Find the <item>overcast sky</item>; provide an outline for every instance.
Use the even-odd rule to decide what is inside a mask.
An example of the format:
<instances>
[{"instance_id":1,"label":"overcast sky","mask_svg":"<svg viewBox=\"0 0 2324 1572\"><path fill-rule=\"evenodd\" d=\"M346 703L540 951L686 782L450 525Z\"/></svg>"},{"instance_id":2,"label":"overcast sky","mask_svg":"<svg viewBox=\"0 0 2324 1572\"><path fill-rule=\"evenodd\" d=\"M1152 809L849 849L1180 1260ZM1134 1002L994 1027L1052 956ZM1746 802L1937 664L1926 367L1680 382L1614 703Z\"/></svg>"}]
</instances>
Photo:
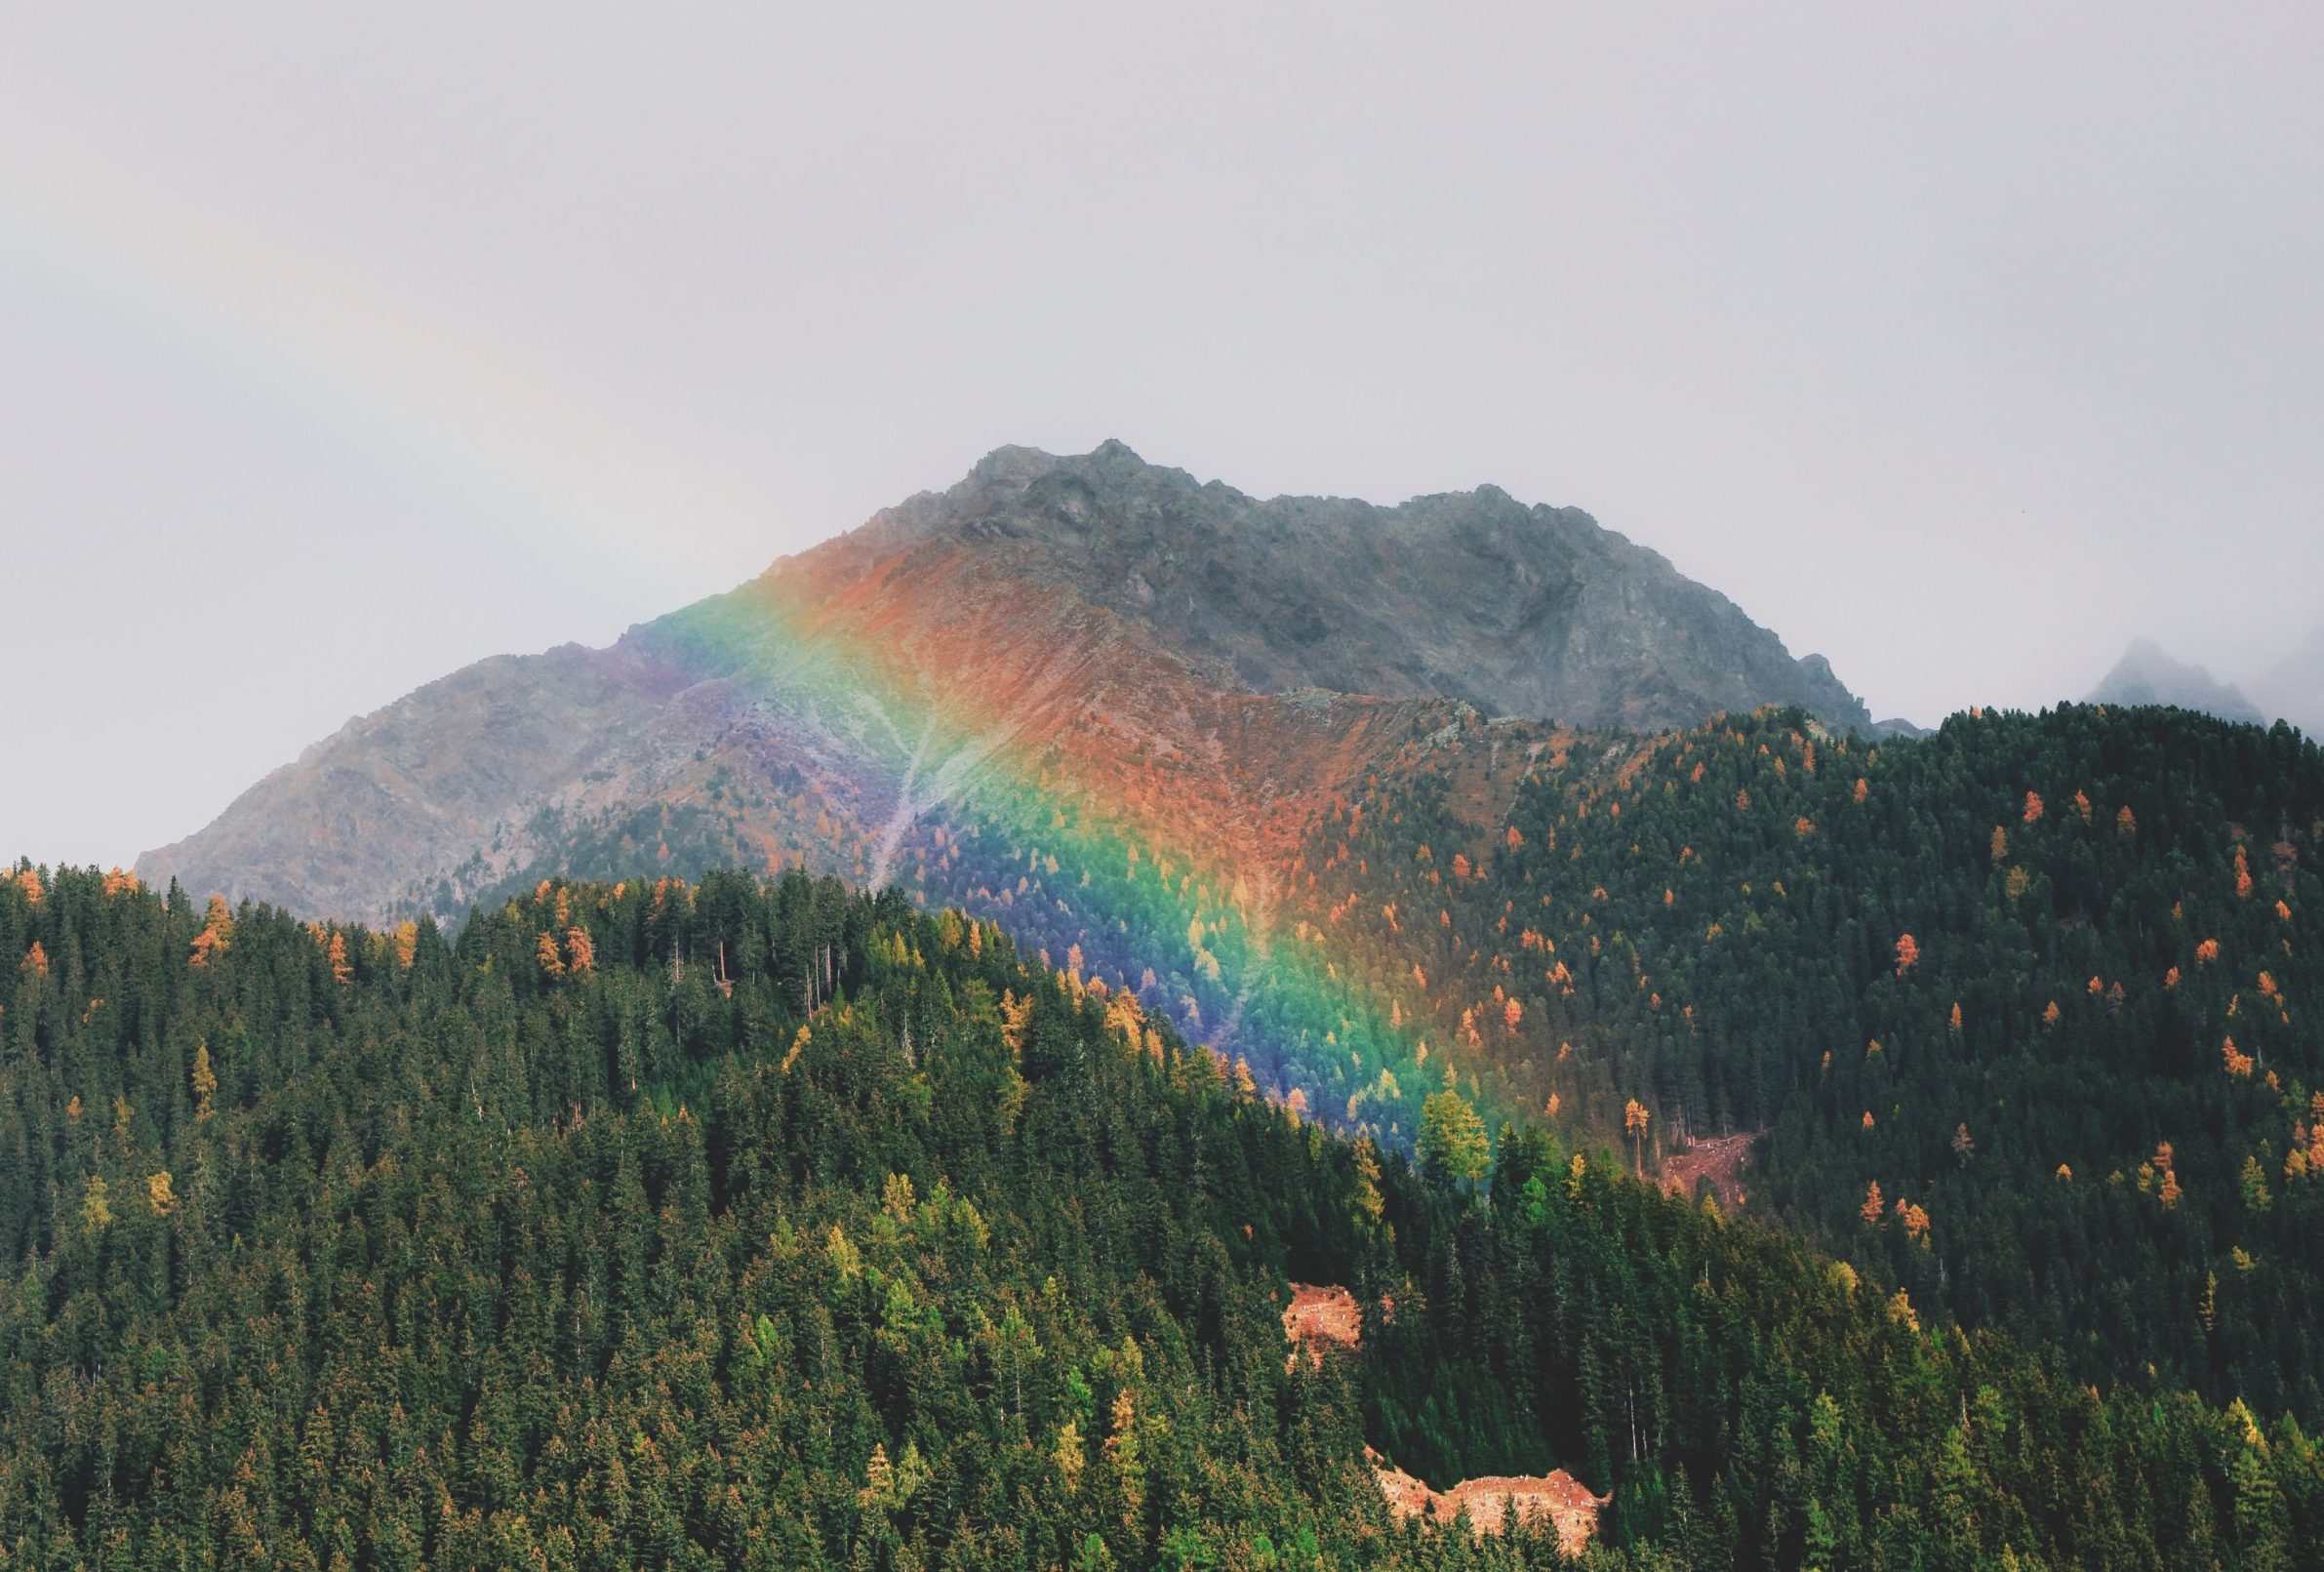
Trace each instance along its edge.
<instances>
[{"instance_id":1,"label":"overcast sky","mask_svg":"<svg viewBox=\"0 0 2324 1572\"><path fill-rule=\"evenodd\" d=\"M1526 501L1579 505L1730 595L1800 654L1821 650L1880 716L2078 697L2138 633L2233 677L2267 664L2324 613L2324 7L1409 7L1382 20L1350 7L591 6L12 7L0 43L0 855L118 863L205 824L242 787L347 719L480 655L588 641L718 589L1010 442L1079 452L1105 438L1243 490L1400 498L1494 481Z\"/></svg>"}]
</instances>

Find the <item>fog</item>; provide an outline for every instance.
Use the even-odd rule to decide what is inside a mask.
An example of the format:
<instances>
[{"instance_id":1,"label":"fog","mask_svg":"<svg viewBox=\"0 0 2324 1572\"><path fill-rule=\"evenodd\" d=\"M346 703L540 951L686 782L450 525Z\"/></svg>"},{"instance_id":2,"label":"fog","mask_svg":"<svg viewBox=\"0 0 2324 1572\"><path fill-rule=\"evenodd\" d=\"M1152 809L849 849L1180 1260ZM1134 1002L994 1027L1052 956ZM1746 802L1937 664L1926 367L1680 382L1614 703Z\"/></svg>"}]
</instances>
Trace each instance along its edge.
<instances>
[{"instance_id":1,"label":"fog","mask_svg":"<svg viewBox=\"0 0 2324 1572\"><path fill-rule=\"evenodd\" d=\"M2137 634L2246 682L2323 620L2324 13L2313 7L1597 8L1359 8L688 7L301 8L17 8L0 57L0 855L115 863L200 826L239 789L346 719L480 655L588 641L729 584L1011 442L1079 452L1105 438L1248 491L1400 497L1492 482L1528 501L1580 505L1732 597L1800 654L1821 651L1880 716L2078 698Z\"/></svg>"}]
</instances>

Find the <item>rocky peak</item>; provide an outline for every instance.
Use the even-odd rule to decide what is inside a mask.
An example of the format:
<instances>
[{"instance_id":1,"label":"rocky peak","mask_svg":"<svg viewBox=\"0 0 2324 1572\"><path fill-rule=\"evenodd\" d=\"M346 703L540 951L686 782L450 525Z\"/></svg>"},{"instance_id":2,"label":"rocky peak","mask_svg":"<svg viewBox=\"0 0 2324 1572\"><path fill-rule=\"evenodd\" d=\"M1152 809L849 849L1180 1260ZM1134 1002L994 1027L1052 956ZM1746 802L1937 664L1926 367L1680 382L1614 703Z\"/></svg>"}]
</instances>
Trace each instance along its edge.
<instances>
[{"instance_id":1,"label":"rocky peak","mask_svg":"<svg viewBox=\"0 0 2324 1572\"><path fill-rule=\"evenodd\" d=\"M635 629L613 647L479 663L354 723L256 786L201 833L141 859L140 872L334 916L378 916L418 907L448 913L524 868L622 873L642 849L661 860L673 815L728 861L807 860L877 883L922 817L965 795L1010 749L1078 757L1087 789L1148 805L1210 847L1262 865L1338 784L1395 746L1414 710L1451 701L1482 713L1657 731L1768 704L1797 705L1835 727L1868 727L1866 712L1819 657L1800 662L1729 601L1576 509L1525 504L1492 485L1384 506L1335 497L1255 497L1147 461L1115 440L1080 456L998 448L947 490L918 494L739 588Z\"/></svg>"},{"instance_id":2,"label":"rocky peak","mask_svg":"<svg viewBox=\"0 0 2324 1572\"><path fill-rule=\"evenodd\" d=\"M1653 730L1767 703L1798 704L1833 726L1869 727L1871 718L1821 656L1797 660L1735 605L1577 508L1523 504L1496 485L1416 498L1392 507L1323 496L1262 499L1145 460L1117 440L1083 455L1057 457L1019 447L995 450L949 491L920 495L855 533L777 567L824 593L905 548L972 551L1015 580L1083 600L1142 625L1179 655L1247 692L1315 687L1392 698L1458 697L1488 711Z\"/></svg>"}]
</instances>

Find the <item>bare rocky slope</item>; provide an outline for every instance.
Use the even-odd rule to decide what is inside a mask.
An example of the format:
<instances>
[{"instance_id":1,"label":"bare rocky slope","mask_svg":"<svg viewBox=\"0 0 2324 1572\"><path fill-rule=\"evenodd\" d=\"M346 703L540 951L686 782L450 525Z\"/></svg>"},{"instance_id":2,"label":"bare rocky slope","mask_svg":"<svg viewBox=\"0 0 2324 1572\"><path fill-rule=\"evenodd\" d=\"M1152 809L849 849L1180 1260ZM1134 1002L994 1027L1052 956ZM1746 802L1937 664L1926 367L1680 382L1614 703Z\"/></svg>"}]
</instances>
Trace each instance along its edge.
<instances>
[{"instance_id":1,"label":"bare rocky slope","mask_svg":"<svg viewBox=\"0 0 2324 1572\"><path fill-rule=\"evenodd\" d=\"M1111 441L1083 457L998 449L949 491L920 495L737 589L634 629L614 645L479 662L350 724L247 790L203 831L140 859L140 875L342 918L452 915L513 879L545 870L607 875L711 860L810 867L874 882L946 857L930 826L976 800L1028 823L1024 799L1047 793L1141 818L1222 867L1262 863L1326 796L1457 705L1595 728L1663 729L1764 704L1796 704L1837 727L1869 727L1869 716L1820 657L1797 660L1733 604L1577 510L1524 505L1491 486L1384 507L1334 499L1258 499L1144 461Z\"/></svg>"},{"instance_id":2,"label":"bare rocky slope","mask_svg":"<svg viewBox=\"0 0 2324 1572\"><path fill-rule=\"evenodd\" d=\"M1834 726L1869 727L1871 718L1820 656L1799 660L1725 597L1681 576L1667 561L1573 509L1522 504L1496 487L1415 499L1395 507L1323 497L1255 500L1224 485L1147 464L1117 442L1065 460L1018 448L996 451L951 491L900 508L888 528L862 531L868 550L902 539L967 541L1026 580L1080 596L1152 628L1168 646L1207 663L1222 684L1260 692L1313 688L1388 697L1463 699L1486 710L1595 727L1667 729L1766 703L1797 704Z\"/></svg>"}]
</instances>

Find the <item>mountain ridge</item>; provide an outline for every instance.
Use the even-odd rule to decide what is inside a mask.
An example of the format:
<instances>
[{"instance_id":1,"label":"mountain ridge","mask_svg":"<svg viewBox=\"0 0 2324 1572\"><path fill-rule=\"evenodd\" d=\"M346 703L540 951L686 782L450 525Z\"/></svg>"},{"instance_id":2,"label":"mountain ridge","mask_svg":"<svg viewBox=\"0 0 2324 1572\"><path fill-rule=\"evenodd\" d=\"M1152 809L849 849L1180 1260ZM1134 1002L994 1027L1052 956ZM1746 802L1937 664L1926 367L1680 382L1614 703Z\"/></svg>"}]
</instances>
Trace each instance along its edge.
<instances>
[{"instance_id":1,"label":"mountain ridge","mask_svg":"<svg viewBox=\"0 0 2324 1572\"><path fill-rule=\"evenodd\" d=\"M883 871L895 848L859 860L832 850L826 821L886 836L924 771L964 781L999 736L1026 748L1043 734L1088 741L1109 729L1091 698L1147 715L1119 744L1229 779L1224 796L1315 799L1340 778L1222 741L1247 723L1269 735L1291 724L1288 695L1318 691L1393 704L1466 703L1483 711L1656 730L1767 703L1797 703L1840 726L1869 727L1869 715L1817 655L1798 661L1731 602L1577 510L1523 506L1496 487L1414 499L1391 509L1344 499L1254 498L1143 460L1116 440L1079 457L997 448L948 489L917 493L851 531L779 560L745 585L634 626L603 650L573 646L475 663L350 723L254 785L206 828L139 859L140 873L333 916L451 915L572 815L711 797L719 764L735 779L803 779L811 801L794 817L761 814L731 846L753 863L792 856L857 877ZM1227 847L1256 850L1230 816L1207 815Z\"/></svg>"},{"instance_id":2,"label":"mountain ridge","mask_svg":"<svg viewBox=\"0 0 2324 1572\"><path fill-rule=\"evenodd\" d=\"M1213 648L1235 684L1263 693L1309 687L1390 698L1464 699L1487 710L1583 725L1663 729L1769 702L1797 703L1832 725L1871 728L1871 716L1817 654L1796 660L1729 599L1578 509L1523 505L1497 486L1418 496L1391 507L1329 496L1256 499L1224 483L1146 462L1116 439L1086 455L1058 457L1020 447L995 450L952 489L919 495L856 531L775 564L769 577L807 572L828 581L861 565L867 551L922 545L946 532L997 555L1037 582L1052 580L1060 542L1091 553L1078 592L1159 631L1179 651ZM1455 627L1451 647L1430 647L1419 630L1448 620ZM1512 585L1524 592L1514 603L1479 609L1475 602ZM1651 636L1620 640L1625 613ZM1479 664L1496 643L1509 652L1498 666ZM1361 582L1346 583L1349 557Z\"/></svg>"}]
</instances>

